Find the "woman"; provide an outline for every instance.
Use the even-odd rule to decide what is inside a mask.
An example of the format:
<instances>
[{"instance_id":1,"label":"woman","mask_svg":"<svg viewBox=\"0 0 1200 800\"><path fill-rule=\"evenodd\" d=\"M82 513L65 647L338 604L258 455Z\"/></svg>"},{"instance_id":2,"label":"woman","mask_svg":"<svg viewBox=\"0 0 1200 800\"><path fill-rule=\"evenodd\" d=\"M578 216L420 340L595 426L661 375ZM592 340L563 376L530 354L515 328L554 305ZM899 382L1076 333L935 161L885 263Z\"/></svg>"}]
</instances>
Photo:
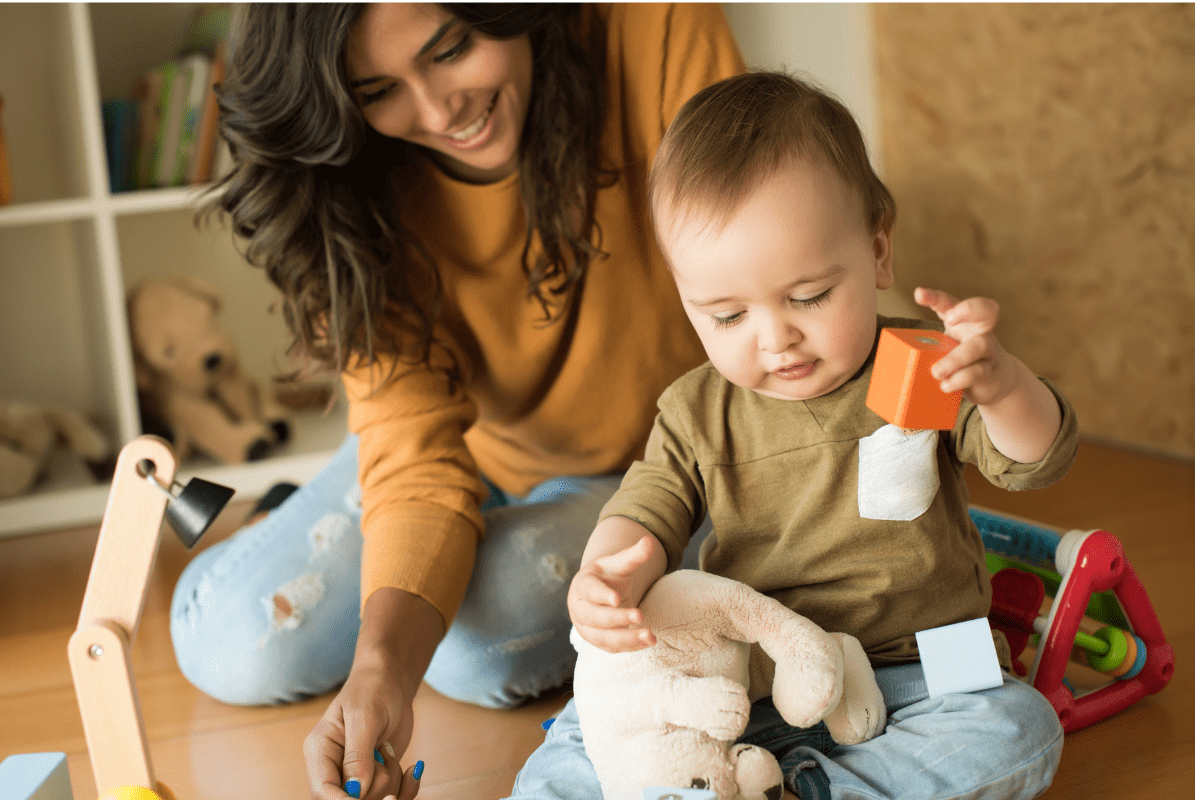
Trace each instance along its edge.
<instances>
[{"instance_id":1,"label":"woman","mask_svg":"<svg viewBox=\"0 0 1200 800\"><path fill-rule=\"evenodd\" d=\"M198 556L180 579L172 607L173 640L182 670L199 688L229 703L285 702L345 684L304 744L314 798L343 797L343 783L357 779L365 798L379 799L402 783L399 763L412 731L412 700L422 678L451 697L495 707L512 706L568 679L574 662L564 597L597 513L645 442L662 388L704 359L653 238L644 199L649 160L676 109L697 90L744 68L718 6L304 5L245 7L235 25L234 56L221 92L222 128L238 162L214 204L246 241L247 255L283 291L285 315L301 354L343 374L352 434L328 467L263 520ZM403 797L415 796L415 780L404 780Z\"/></svg>"}]
</instances>

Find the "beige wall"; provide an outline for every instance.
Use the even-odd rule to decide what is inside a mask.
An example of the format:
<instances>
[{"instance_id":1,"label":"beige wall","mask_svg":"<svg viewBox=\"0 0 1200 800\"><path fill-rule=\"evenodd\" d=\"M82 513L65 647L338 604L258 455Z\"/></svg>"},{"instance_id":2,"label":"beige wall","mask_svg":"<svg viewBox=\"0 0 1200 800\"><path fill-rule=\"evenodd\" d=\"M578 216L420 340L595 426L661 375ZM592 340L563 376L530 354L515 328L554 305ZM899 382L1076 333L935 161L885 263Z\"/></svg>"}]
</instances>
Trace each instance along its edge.
<instances>
[{"instance_id":1,"label":"beige wall","mask_svg":"<svg viewBox=\"0 0 1200 800\"><path fill-rule=\"evenodd\" d=\"M885 4L874 7L882 163L901 212L895 238L897 280L903 290L929 284L959 295L987 294L1002 304L1000 341L1037 371L1055 380L1075 404L1085 434L1185 456L1194 455L1194 9L1190 4L1066 5Z\"/></svg>"}]
</instances>

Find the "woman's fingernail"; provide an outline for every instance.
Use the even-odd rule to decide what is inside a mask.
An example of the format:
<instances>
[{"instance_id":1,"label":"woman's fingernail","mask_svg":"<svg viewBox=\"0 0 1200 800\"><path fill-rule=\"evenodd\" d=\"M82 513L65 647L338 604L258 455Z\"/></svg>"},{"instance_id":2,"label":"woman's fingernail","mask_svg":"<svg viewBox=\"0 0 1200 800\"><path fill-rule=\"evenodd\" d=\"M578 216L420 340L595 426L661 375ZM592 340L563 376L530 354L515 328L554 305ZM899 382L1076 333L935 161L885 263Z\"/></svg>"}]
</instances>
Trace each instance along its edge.
<instances>
[{"instance_id":1,"label":"woman's fingernail","mask_svg":"<svg viewBox=\"0 0 1200 800\"><path fill-rule=\"evenodd\" d=\"M374 755L375 761L382 765L386 765L384 759L379 749L374 749Z\"/></svg>"},{"instance_id":2,"label":"woman's fingernail","mask_svg":"<svg viewBox=\"0 0 1200 800\"><path fill-rule=\"evenodd\" d=\"M415 780L420 780L422 776L425 766L423 760L418 760L415 765L413 769L413 776Z\"/></svg>"},{"instance_id":3,"label":"woman's fingernail","mask_svg":"<svg viewBox=\"0 0 1200 800\"><path fill-rule=\"evenodd\" d=\"M361 786L359 781L354 779L350 779L344 785L344 791L350 796L354 798L360 798Z\"/></svg>"}]
</instances>

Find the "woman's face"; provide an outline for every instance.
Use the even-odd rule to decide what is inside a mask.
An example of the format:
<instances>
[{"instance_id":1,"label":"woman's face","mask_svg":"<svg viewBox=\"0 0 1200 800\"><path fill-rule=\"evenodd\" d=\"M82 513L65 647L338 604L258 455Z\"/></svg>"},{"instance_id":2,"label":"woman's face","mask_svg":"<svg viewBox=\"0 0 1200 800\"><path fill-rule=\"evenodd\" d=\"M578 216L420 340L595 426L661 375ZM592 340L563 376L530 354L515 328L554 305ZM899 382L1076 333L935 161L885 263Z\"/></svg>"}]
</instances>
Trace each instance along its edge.
<instances>
[{"instance_id":1,"label":"woman's face","mask_svg":"<svg viewBox=\"0 0 1200 800\"><path fill-rule=\"evenodd\" d=\"M484 183L500 180L516 169L522 129L529 102L532 77L532 53L527 35L501 41L484 37L436 5L419 3L369 4L351 30L345 60L351 88L369 125L381 134L425 147L444 170L461 180Z\"/></svg>"}]
</instances>

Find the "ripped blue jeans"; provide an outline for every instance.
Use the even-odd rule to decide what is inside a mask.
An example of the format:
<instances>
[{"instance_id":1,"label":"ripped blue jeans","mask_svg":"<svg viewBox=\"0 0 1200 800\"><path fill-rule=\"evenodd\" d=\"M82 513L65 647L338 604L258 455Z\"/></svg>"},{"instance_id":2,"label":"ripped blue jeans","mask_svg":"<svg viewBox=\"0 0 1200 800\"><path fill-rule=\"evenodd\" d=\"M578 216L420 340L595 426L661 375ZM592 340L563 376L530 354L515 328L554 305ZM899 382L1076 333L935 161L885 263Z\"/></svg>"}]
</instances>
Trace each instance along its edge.
<instances>
[{"instance_id":1,"label":"ripped blue jeans","mask_svg":"<svg viewBox=\"0 0 1200 800\"><path fill-rule=\"evenodd\" d=\"M324 470L263 519L199 553L187 566L175 588L171 612L171 633L178 664L189 681L206 694L230 704L283 704L326 692L341 684L349 673L359 626L361 538L356 436L350 435ZM565 682L572 674L576 654L568 639L567 590L600 510L619 486L621 475L548 480L523 497L509 496L495 487L482 507L487 531L480 545L465 601L436 652L425 678L434 689L453 698L493 708L511 707Z\"/></svg>"}]
</instances>

